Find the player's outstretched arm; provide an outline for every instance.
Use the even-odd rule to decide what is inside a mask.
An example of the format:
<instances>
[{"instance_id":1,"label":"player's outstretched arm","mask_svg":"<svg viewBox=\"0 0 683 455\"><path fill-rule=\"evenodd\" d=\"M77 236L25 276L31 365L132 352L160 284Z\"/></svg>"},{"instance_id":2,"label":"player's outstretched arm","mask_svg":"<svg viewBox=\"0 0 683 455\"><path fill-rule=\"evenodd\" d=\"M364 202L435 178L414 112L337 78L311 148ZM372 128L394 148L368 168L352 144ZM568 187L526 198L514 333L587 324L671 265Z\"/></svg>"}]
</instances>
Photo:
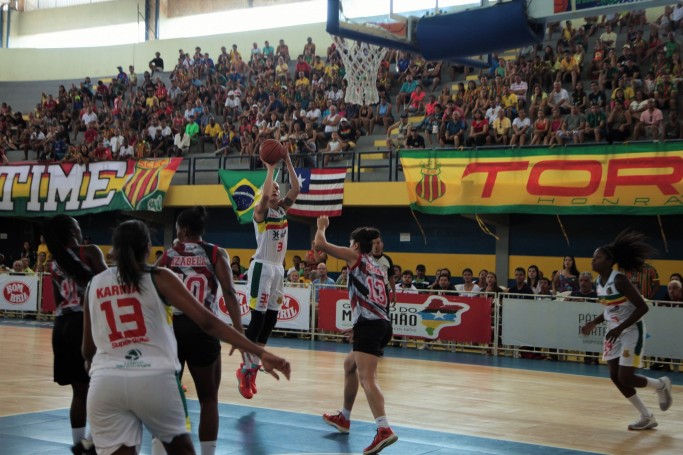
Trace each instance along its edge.
<instances>
[{"instance_id":1,"label":"player's outstretched arm","mask_svg":"<svg viewBox=\"0 0 683 455\"><path fill-rule=\"evenodd\" d=\"M274 174L274 166L264 161L263 162L267 169L267 174L262 189L261 198L255 207L253 217L256 222L260 222L264 220L266 216L269 202L273 192L274 184L273 178Z\"/></svg>"},{"instance_id":2,"label":"player's outstretched arm","mask_svg":"<svg viewBox=\"0 0 683 455\"><path fill-rule=\"evenodd\" d=\"M286 360L266 351L261 347L252 342L232 327L222 322L210 311L194 298L177 276L167 269L161 268L154 271L154 282L159 293L169 302L189 317L199 326L201 330L229 344L242 351L254 354L261 358L267 371L272 372L276 370L281 372L289 380L291 368ZM278 375L273 372L274 377Z\"/></svg>"},{"instance_id":3,"label":"player's outstretched arm","mask_svg":"<svg viewBox=\"0 0 683 455\"><path fill-rule=\"evenodd\" d=\"M329 218L326 216L322 216L317 219L317 231L314 240L314 245L315 249L319 250L338 259L345 260L350 265L354 265L358 261L359 253L348 247L341 247L327 242L325 234L327 227L329 227Z\"/></svg>"},{"instance_id":4,"label":"player's outstretched arm","mask_svg":"<svg viewBox=\"0 0 683 455\"><path fill-rule=\"evenodd\" d=\"M287 151L284 159L286 164L290 182L290 188L285 197L283 201L284 207L285 209L289 209L293 205L297 198L299 194L300 190L300 183L297 177L296 172L291 159L289 151Z\"/></svg>"}]
</instances>

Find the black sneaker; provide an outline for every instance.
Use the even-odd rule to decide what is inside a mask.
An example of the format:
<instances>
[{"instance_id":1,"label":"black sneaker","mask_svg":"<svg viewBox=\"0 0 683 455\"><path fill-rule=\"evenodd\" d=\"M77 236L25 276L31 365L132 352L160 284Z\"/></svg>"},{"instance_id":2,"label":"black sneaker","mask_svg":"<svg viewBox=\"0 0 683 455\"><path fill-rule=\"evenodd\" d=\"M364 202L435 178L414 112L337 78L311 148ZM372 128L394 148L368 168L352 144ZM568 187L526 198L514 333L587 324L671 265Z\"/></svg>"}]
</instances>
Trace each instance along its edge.
<instances>
[{"instance_id":1,"label":"black sneaker","mask_svg":"<svg viewBox=\"0 0 683 455\"><path fill-rule=\"evenodd\" d=\"M74 455L97 455L94 444L91 440L83 439L78 443L70 448Z\"/></svg>"}]
</instances>

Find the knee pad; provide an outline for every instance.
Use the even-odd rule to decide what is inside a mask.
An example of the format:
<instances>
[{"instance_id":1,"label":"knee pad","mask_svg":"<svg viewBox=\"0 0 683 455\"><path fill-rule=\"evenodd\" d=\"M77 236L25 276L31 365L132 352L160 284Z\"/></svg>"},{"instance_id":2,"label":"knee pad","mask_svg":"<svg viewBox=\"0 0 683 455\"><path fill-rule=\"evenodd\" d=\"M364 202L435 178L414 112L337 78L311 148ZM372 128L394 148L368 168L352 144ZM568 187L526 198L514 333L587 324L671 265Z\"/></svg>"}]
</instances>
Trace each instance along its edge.
<instances>
[{"instance_id":1,"label":"knee pad","mask_svg":"<svg viewBox=\"0 0 683 455\"><path fill-rule=\"evenodd\" d=\"M277 322L279 311L273 310L267 310L265 314L265 319L260 334L259 334L257 342L261 344L266 344L269 338L271 333Z\"/></svg>"}]
</instances>

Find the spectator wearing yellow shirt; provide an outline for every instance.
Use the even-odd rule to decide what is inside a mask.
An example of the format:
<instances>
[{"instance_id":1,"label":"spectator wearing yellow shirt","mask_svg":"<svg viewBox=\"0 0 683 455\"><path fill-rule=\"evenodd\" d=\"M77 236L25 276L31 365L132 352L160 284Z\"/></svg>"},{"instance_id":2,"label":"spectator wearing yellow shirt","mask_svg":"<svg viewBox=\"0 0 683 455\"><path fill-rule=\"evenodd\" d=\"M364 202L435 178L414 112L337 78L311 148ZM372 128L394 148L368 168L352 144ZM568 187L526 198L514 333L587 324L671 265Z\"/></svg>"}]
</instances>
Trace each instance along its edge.
<instances>
[{"instance_id":1,"label":"spectator wearing yellow shirt","mask_svg":"<svg viewBox=\"0 0 683 455\"><path fill-rule=\"evenodd\" d=\"M312 71L319 76L323 74L325 70L325 65L320 56L316 56L311 66L312 66Z\"/></svg>"},{"instance_id":2,"label":"spectator wearing yellow shirt","mask_svg":"<svg viewBox=\"0 0 683 455\"><path fill-rule=\"evenodd\" d=\"M580 68L579 63L569 50L565 50L564 56L559 62L559 67L556 74L556 81L564 82L568 76L571 78L572 86L576 86L576 82L579 76Z\"/></svg>"},{"instance_id":3,"label":"spectator wearing yellow shirt","mask_svg":"<svg viewBox=\"0 0 683 455\"><path fill-rule=\"evenodd\" d=\"M298 90L300 87L308 90L310 87L310 80L306 77L304 72L300 71L298 74L299 77L297 79L295 83L295 86Z\"/></svg>"},{"instance_id":4,"label":"spectator wearing yellow shirt","mask_svg":"<svg viewBox=\"0 0 683 455\"><path fill-rule=\"evenodd\" d=\"M515 117L517 113L518 101L518 96L514 93L510 92L509 88L503 85L501 97L501 101L506 112L509 117Z\"/></svg>"},{"instance_id":5,"label":"spectator wearing yellow shirt","mask_svg":"<svg viewBox=\"0 0 683 455\"><path fill-rule=\"evenodd\" d=\"M214 147L214 151L218 149L218 142L220 138L223 131L220 124L216 122L214 117L212 115L209 120L204 129L203 135L201 139L202 152L204 152L204 144L208 142L208 143L212 143Z\"/></svg>"},{"instance_id":6,"label":"spectator wearing yellow shirt","mask_svg":"<svg viewBox=\"0 0 683 455\"><path fill-rule=\"evenodd\" d=\"M506 115L504 109L499 109L496 117L493 121L489 139L490 143L506 145L509 143L511 126L511 121Z\"/></svg>"},{"instance_id":7,"label":"spectator wearing yellow shirt","mask_svg":"<svg viewBox=\"0 0 683 455\"><path fill-rule=\"evenodd\" d=\"M336 59L331 59L329 63L324 68L324 73L326 77L332 78L336 77L339 71L339 66Z\"/></svg>"}]
</instances>

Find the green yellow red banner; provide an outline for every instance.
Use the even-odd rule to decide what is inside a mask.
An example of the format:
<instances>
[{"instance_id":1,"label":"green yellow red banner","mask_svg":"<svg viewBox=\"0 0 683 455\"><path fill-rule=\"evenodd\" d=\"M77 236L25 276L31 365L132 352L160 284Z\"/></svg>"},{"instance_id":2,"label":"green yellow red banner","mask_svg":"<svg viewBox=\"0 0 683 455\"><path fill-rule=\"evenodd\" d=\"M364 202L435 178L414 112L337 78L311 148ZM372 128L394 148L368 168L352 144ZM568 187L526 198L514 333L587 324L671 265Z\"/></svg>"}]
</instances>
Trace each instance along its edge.
<instances>
[{"instance_id":1,"label":"green yellow red banner","mask_svg":"<svg viewBox=\"0 0 683 455\"><path fill-rule=\"evenodd\" d=\"M35 163L0 166L0 216L51 216L64 213L74 215L116 210L133 210L162 211L163 199L182 158L169 159L150 159L135 161L98 162L82 165L71 163L45 164Z\"/></svg>"},{"instance_id":2,"label":"green yellow red banner","mask_svg":"<svg viewBox=\"0 0 683 455\"><path fill-rule=\"evenodd\" d=\"M453 150L416 150L400 151L411 207L422 212L434 214L483 213L593 214L683 214L683 142L668 142L552 148Z\"/></svg>"}]
</instances>

